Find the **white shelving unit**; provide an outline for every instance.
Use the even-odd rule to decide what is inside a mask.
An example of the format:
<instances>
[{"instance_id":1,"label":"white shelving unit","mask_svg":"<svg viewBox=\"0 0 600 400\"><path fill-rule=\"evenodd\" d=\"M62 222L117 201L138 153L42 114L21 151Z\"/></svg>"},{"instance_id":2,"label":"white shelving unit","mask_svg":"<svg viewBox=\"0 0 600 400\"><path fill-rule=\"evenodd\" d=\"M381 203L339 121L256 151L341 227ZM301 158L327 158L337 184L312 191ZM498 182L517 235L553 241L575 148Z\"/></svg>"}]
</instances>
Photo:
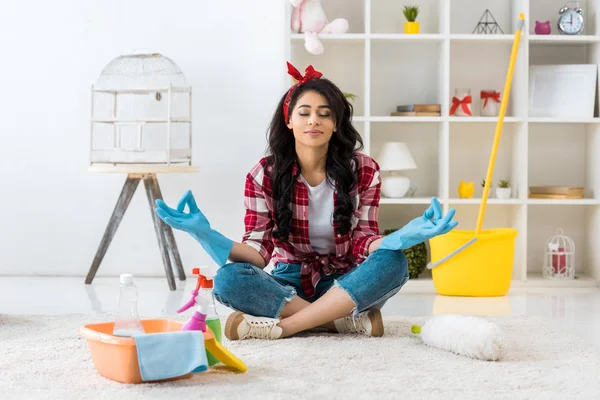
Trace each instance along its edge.
<instances>
[{"instance_id":1,"label":"white shelving unit","mask_svg":"<svg viewBox=\"0 0 600 400\"><path fill-rule=\"evenodd\" d=\"M585 11L586 29L583 35L574 37L558 35L556 26L558 11L566 2L558 0L415 0L411 2L392 0L325 0L323 5L329 18L343 17L349 20L350 31L343 35L320 35L326 51L320 56L311 55L304 48L304 35L290 33L288 59L302 71L309 63L345 90L358 96L354 103L354 124L361 133L365 146L364 152L375 157L384 142L395 139L406 142L417 164L417 169L405 173L417 187L415 197L381 200L380 225L382 229L397 228L423 212L432 196L437 196L447 210L454 206L460 229L475 229L482 189L479 184L486 174L497 118L479 116L479 92L483 89L503 90L511 50L520 12L524 13L526 24L522 37L493 178L494 188L500 178L510 178L513 198L505 200L489 197L483 228L512 227L518 229L514 266L514 286L553 287L598 286L600 281L600 120L597 97L593 119L528 118L529 70L530 65L578 63L600 64L600 0L579 1ZM543 280L541 272L545 246L558 227L576 244L575 262L577 279L570 281ZM528 199L528 186L547 185L585 186L585 198L581 200L550 200ZM439 103L443 109L440 117L391 117L398 104ZM455 88L471 88L473 117L455 117L448 114ZM402 7L408 3L420 5L421 32L415 35L404 35ZM488 8L504 33L495 35L479 35L471 33ZM474 199L459 199L457 189L460 180L476 182ZM535 36L534 29L536 21L551 20L552 34L548 36ZM426 272L417 285L433 285Z\"/></svg>"}]
</instances>

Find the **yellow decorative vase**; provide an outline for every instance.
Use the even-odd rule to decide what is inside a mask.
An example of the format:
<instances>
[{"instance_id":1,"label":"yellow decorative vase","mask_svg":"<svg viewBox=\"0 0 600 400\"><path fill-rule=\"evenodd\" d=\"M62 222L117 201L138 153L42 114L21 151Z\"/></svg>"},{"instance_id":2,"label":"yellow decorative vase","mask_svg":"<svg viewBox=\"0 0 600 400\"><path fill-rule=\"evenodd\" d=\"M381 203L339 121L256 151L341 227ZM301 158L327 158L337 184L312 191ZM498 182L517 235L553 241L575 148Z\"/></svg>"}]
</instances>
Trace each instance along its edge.
<instances>
[{"instance_id":1,"label":"yellow decorative vase","mask_svg":"<svg viewBox=\"0 0 600 400\"><path fill-rule=\"evenodd\" d=\"M404 27L405 33L408 34L417 34L419 33L420 23L418 22L405 22Z\"/></svg>"}]
</instances>

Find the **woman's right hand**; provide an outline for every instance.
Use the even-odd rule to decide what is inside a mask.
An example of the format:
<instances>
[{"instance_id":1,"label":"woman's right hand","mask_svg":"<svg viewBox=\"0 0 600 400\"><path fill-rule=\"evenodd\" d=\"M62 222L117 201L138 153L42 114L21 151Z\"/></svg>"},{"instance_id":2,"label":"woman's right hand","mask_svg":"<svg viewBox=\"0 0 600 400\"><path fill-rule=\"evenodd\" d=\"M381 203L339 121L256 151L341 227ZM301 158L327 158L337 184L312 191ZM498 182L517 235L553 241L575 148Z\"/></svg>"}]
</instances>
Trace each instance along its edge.
<instances>
[{"instance_id":1,"label":"woman's right hand","mask_svg":"<svg viewBox=\"0 0 600 400\"><path fill-rule=\"evenodd\" d=\"M224 265L227 261L233 245L232 241L213 229L212 229L208 220L198 207L191 191L189 189L179 201L176 209L170 208L162 199L157 199L155 211L158 216L166 223L174 228L187 232L198 241L216 263L220 266ZM189 209L189 213L185 213L185 206L187 205Z\"/></svg>"},{"instance_id":2,"label":"woman's right hand","mask_svg":"<svg viewBox=\"0 0 600 400\"><path fill-rule=\"evenodd\" d=\"M456 210L452 208L445 216L442 216L442 209L438 199L434 197L431 200L431 206L425 211L423 215L414 219L402 228L384 237L378 248L378 249L401 250L407 249L415 245L426 241L436 236L446 234L457 226L458 222L452 219L454 217Z\"/></svg>"},{"instance_id":3,"label":"woman's right hand","mask_svg":"<svg viewBox=\"0 0 600 400\"><path fill-rule=\"evenodd\" d=\"M156 214L166 223L172 227L186 232L192 235L202 238L206 236L208 231L211 230L210 223L198 207L191 191L189 189L179 201L176 209L171 208L161 199L157 199L155 203L159 207L155 209ZM185 206L188 205L189 213L185 213Z\"/></svg>"}]
</instances>

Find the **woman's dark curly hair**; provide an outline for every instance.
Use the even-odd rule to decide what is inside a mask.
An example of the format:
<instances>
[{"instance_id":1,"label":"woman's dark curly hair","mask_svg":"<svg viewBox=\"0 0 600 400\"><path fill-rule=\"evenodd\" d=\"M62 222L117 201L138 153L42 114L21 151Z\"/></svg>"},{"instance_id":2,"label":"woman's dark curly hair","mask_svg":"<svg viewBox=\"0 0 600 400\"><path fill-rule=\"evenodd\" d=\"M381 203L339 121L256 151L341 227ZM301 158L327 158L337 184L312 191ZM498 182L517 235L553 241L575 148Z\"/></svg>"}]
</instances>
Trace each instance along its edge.
<instances>
[{"instance_id":1,"label":"woman's dark curly hair","mask_svg":"<svg viewBox=\"0 0 600 400\"><path fill-rule=\"evenodd\" d=\"M338 223L340 232L344 234L348 233L351 227L352 203L350 193L357 181L357 173L358 163L354 152L363 148L362 138L351 122L353 108L340 89L328 79L322 78L308 81L294 90L289 107L290 115L298 99L305 92L311 91L321 94L327 101L331 109L335 123L336 129L329 142L326 165L326 171L328 182L337 181L338 197L337 205L334 210L333 220ZM294 183L299 176L292 176L292 167L297 158L295 147L295 139L293 133L287 126L284 116L283 107L286 95L284 94L277 107L269 127L268 136L268 163L273 166L272 175L272 183L273 197L276 202L275 218L278 227L273 231L273 237L282 240L287 240L291 230L292 210L290 205Z\"/></svg>"}]
</instances>

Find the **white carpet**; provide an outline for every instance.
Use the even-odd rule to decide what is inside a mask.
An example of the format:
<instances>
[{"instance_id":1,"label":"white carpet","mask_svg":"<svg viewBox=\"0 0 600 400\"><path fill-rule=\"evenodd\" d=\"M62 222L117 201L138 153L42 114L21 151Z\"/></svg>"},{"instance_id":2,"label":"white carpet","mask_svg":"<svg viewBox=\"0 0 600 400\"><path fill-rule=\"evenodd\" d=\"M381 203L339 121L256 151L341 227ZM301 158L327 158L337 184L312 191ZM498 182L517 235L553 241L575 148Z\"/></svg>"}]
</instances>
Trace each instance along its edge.
<instances>
[{"instance_id":1,"label":"white carpet","mask_svg":"<svg viewBox=\"0 0 600 400\"><path fill-rule=\"evenodd\" d=\"M491 318L504 329L507 339L506 358L500 362L479 361L427 347L409 331L411 323L423 323L425 318L392 318L385 321L386 335L382 338L328 334L312 334L276 341L254 341L231 342L224 338L225 345L250 367L245 374L236 374L223 370L214 370L196 375L191 379L159 384L125 385L105 379L96 372L88 351L86 341L76 333L83 324L109 320L110 316L69 315L65 316L0 316L0 398L71 399L98 398L148 399L161 398L177 399L208 398L234 399L243 398L337 398L451 399L600 399L600 356L596 350L577 339L554 330L542 319L530 317Z\"/></svg>"}]
</instances>

